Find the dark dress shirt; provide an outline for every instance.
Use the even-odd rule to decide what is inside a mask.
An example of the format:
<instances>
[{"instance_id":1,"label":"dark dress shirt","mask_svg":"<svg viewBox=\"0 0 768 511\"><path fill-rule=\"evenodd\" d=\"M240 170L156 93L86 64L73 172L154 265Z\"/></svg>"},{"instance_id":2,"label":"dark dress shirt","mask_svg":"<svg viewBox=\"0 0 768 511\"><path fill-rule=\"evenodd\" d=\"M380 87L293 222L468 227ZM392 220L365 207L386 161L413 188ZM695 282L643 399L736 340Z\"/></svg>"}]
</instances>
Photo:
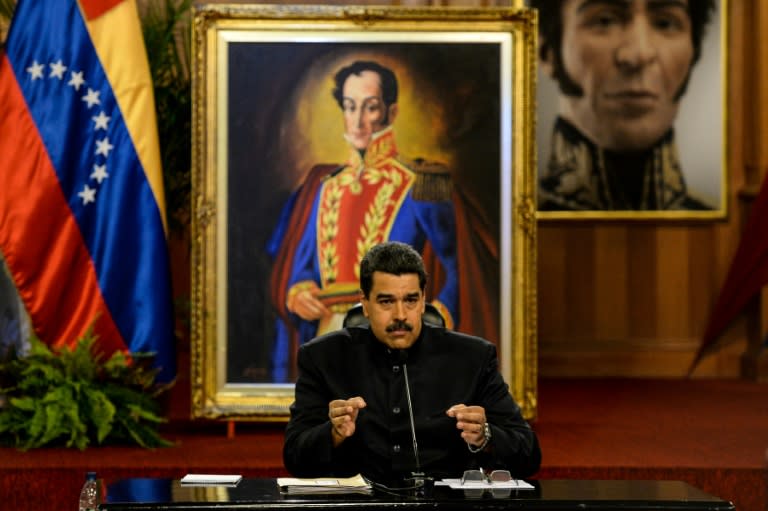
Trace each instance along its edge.
<instances>
[{"instance_id":1,"label":"dark dress shirt","mask_svg":"<svg viewBox=\"0 0 768 511\"><path fill-rule=\"evenodd\" d=\"M360 473L375 482L397 484L417 469L410 426L404 371L408 374L421 470L431 477L460 477L465 469L507 469L517 478L531 476L540 468L541 454L536 436L522 415L499 371L495 345L482 339L423 324L421 336L408 351L405 366L402 356L376 339L369 328L353 327L328 334L303 345L298 352L299 373L283 452L285 467L296 477L348 476ZM457 420L445 414L455 404L483 405L492 433L489 449L472 455L456 426ZM335 399L346 399L360 395L368 405L359 411L355 433L335 449L332 444L331 424L328 417L330 402Z\"/></svg>"}]
</instances>

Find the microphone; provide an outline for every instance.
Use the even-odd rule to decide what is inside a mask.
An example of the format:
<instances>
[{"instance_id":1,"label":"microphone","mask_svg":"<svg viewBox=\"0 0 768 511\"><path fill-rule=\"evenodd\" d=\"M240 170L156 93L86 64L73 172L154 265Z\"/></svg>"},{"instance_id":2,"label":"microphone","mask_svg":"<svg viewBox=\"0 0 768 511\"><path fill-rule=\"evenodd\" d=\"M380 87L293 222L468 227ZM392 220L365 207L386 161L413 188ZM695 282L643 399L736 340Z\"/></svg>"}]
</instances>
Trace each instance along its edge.
<instances>
[{"instance_id":1,"label":"microphone","mask_svg":"<svg viewBox=\"0 0 768 511\"><path fill-rule=\"evenodd\" d=\"M413 488L419 490L423 491L428 480L429 480L421 470L418 447L415 428L415 424L411 396L410 389L407 366L408 354L407 350L398 350L397 356L398 362L402 365L404 378L410 423L410 428L412 439L413 449L416 466L416 471L411 473L411 477L408 479L412 484Z\"/></svg>"}]
</instances>

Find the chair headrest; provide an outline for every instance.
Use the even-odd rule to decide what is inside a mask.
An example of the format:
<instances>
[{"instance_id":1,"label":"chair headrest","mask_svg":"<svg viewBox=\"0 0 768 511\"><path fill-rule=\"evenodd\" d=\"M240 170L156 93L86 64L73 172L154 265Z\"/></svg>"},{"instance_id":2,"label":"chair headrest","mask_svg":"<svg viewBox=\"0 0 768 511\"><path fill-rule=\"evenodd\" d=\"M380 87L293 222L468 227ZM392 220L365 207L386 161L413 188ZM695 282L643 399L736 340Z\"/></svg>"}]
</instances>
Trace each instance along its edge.
<instances>
[{"instance_id":1,"label":"chair headrest","mask_svg":"<svg viewBox=\"0 0 768 511\"><path fill-rule=\"evenodd\" d=\"M369 324L368 318L364 316L362 304L358 303L350 309L347 312L343 321L343 327L367 327ZM423 315L423 320L424 322L434 326L445 327L445 320L435 306L429 303L427 303L425 307L425 311Z\"/></svg>"}]
</instances>

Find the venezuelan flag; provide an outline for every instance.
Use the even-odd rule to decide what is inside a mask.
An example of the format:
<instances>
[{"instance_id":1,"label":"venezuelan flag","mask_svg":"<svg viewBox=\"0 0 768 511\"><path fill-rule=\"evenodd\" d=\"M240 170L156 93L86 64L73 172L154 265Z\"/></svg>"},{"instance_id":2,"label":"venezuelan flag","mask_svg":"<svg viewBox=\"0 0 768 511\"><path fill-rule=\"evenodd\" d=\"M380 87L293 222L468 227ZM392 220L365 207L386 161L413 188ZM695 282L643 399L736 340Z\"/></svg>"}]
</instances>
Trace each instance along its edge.
<instances>
[{"instance_id":1,"label":"venezuelan flag","mask_svg":"<svg viewBox=\"0 0 768 511\"><path fill-rule=\"evenodd\" d=\"M172 306L166 236L164 198L152 85L135 0L19 0L0 62L0 246L39 338L53 347L73 344L92 324L99 338L98 347L107 356L120 349L125 352L156 352L160 381L170 381L175 375Z\"/></svg>"}]
</instances>

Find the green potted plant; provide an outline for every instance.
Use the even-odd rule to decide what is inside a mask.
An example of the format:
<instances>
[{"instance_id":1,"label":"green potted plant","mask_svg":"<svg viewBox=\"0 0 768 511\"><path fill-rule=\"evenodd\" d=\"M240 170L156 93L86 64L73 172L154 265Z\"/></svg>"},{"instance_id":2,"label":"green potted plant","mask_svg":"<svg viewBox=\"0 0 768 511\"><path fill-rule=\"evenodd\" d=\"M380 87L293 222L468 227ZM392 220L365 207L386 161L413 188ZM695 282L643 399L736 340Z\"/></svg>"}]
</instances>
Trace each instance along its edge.
<instances>
[{"instance_id":1,"label":"green potted plant","mask_svg":"<svg viewBox=\"0 0 768 511\"><path fill-rule=\"evenodd\" d=\"M156 369L149 368L149 357L133 353L131 361L120 351L105 359L93 348L97 338L89 332L72 347L52 350L35 338L31 339L30 353L25 356L10 356L0 364L0 394L4 395L4 404L0 409L0 445L29 449L51 445L64 445L82 450L92 444L119 443L135 443L144 447L158 447L172 445L162 438L156 428L165 421L160 415L156 397L167 388L155 384Z\"/></svg>"}]
</instances>

